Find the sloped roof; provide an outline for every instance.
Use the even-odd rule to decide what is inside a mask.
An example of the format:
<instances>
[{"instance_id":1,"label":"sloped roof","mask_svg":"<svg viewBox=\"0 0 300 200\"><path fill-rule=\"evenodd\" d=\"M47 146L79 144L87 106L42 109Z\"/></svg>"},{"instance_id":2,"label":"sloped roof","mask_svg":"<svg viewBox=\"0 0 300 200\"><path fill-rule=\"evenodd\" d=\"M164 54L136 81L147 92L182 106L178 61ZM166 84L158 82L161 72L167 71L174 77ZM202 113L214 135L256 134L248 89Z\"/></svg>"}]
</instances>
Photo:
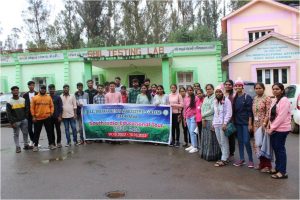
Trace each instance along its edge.
<instances>
[{"instance_id":1,"label":"sloped roof","mask_svg":"<svg viewBox=\"0 0 300 200\"><path fill-rule=\"evenodd\" d=\"M283 41L290 44L294 45L298 47L300 46L299 41L294 40L286 36L279 34L275 32L272 32L268 34L246 45L229 54L222 58L222 62L224 62L235 56L236 56L245 51L256 45L257 45L268 39L272 37Z\"/></svg>"}]
</instances>

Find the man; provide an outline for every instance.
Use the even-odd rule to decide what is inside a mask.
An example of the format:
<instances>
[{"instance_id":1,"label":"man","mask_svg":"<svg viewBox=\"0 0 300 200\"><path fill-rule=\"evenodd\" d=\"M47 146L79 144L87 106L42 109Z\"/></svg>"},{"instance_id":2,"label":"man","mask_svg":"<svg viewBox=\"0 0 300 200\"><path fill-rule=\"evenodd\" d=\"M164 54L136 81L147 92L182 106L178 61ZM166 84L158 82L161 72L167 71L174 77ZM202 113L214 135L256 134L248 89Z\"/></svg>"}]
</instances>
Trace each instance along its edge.
<instances>
[{"instance_id":1,"label":"man","mask_svg":"<svg viewBox=\"0 0 300 200\"><path fill-rule=\"evenodd\" d=\"M128 103L128 96L126 88L126 86L122 86L121 89L120 94L121 92L122 102L123 103Z\"/></svg>"},{"instance_id":2,"label":"man","mask_svg":"<svg viewBox=\"0 0 300 200\"><path fill-rule=\"evenodd\" d=\"M28 125L26 117L29 113L29 108L27 104L26 106L25 99L21 97L19 97L19 87L15 86L12 87L11 88L12 98L7 102L6 106L6 110L8 118L9 123L10 123L14 133L14 140L16 148L16 153L20 153L21 152L21 148L19 142L19 136L20 128L23 134L24 148L23 149L28 150L32 148L28 145Z\"/></svg>"},{"instance_id":3,"label":"man","mask_svg":"<svg viewBox=\"0 0 300 200\"><path fill-rule=\"evenodd\" d=\"M110 82L110 92L105 95L105 102L106 104L117 103L122 103L122 100L120 92L116 92L115 87L116 87L115 82Z\"/></svg>"},{"instance_id":4,"label":"man","mask_svg":"<svg viewBox=\"0 0 300 200\"><path fill-rule=\"evenodd\" d=\"M120 92L121 90L122 85L121 84L121 78L119 77L115 77L115 81L116 89L115 87L116 92Z\"/></svg>"},{"instance_id":5,"label":"man","mask_svg":"<svg viewBox=\"0 0 300 200\"><path fill-rule=\"evenodd\" d=\"M82 118L81 111L82 106L88 104L89 100L89 94L83 91L83 84L81 83L77 83L77 90L79 90L75 92L75 96L77 105L77 118L79 127L80 139L80 143L78 144L85 144L85 140L83 136Z\"/></svg>"},{"instance_id":6,"label":"man","mask_svg":"<svg viewBox=\"0 0 300 200\"><path fill-rule=\"evenodd\" d=\"M138 79L134 78L132 81L133 89L132 87L129 91L128 98L128 103L134 103L135 105L138 94L140 94L140 91Z\"/></svg>"},{"instance_id":7,"label":"man","mask_svg":"<svg viewBox=\"0 0 300 200\"><path fill-rule=\"evenodd\" d=\"M32 97L38 94L39 93L34 90L35 86L35 82L34 81L30 81L27 83L29 90L29 91L24 94L23 97L25 99L25 103L28 108L30 109L30 105L32 100ZM34 129L33 131L34 126L33 125L31 112L29 112L29 114L25 117L27 117L28 125L28 131L30 139L30 146L33 147L34 135Z\"/></svg>"},{"instance_id":8,"label":"man","mask_svg":"<svg viewBox=\"0 0 300 200\"><path fill-rule=\"evenodd\" d=\"M94 84L93 80L89 80L87 81L88 89L85 90L86 93L88 93L89 99L88 104L93 104L93 97L97 94L97 90L93 88L93 84Z\"/></svg>"},{"instance_id":9,"label":"man","mask_svg":"<svg viewBox=\"0 0 300 200\"><path fill-rule=\"evenodd\" d=\"M55 126L57 137L57 147L60 148L62 147L61 142L61 127L60 129L62 118L62 101L60 97L61 96L56 95L55 92L55 86L54 84L50 84L49 86L48 84L48 90L53 102L54 106L54 112L51 118L51 127L53 132L54 133L54 128ZM54 138L54 143L55 141L55 133L54 135L53 133ZM55 146L55 143L54 144Z\"/></svg>"},{"instance_id":10,"label":"man","mask_svg":"<svg viewBox=\"0 0 300 200\"><path fill-rule=\"evenodd\" d=\"M30 108L32 116L32 120L34 123L34 144L33 151L36 152L39 150L38 147L39 140L41 131L43 126L45 127L48 139L49 146L50 150L52 150L56 149L55 145L53 144L55 143L54 138L54 133L52 128L51 127L51 116L53 115L54 111L54 107L52 99L49 95L46 94L46 87L45 85L41 85L40 89L39 94L33 97L32 100Z\"/></svg>"},{"instance_id":11,"label":"man","mask_svg":"<svg viewBox=\"0 0 300 200\"><path fill-rule=\"evenodd\" d=\"M100 84L100 85L97 86L97 91L98 91L97 95L94 96L93 101L94 104L105 104L105 99L104 90L104 86Z\"/></svg>"},{"instance_id":12,"label":"man","mask_svg":"<svg viewBox=\"0 0 300 200\"><path fill-rule=\"evenodd\" d=\"M148 88L146 89L150 90L150 84L151 82L149 78L145 78L147 79L144 79L144 85Z\"/></svg>"},{"instance_id":13,"label":"man","mask_svg":"<svg viewBox=\"0 0 300 200\"><path fill-rule=\"evenodd\" d=\"M71 146L71 142L69 130L69 126L71 126L73 138L74 145L78 145L77 138L76 122L77 114L77 105L75 96L69 94L69 85L65 84L63 87L63 94L60 96L62 100L63 106L62 119L65 127L65 131L66 135L67 143L65 146L67 147Z\"/></svg>"},{"instance_id":14,"label":"man","mask_svg":"<svg viewBox=\"0 0 300 200\"><path fill-rule=\"evenodd\" d=\"M195 94L197 90L200 89L201 89L201 87L200 83L195 83L194 82L193 87Z\"/></svg>"}]
</instances>

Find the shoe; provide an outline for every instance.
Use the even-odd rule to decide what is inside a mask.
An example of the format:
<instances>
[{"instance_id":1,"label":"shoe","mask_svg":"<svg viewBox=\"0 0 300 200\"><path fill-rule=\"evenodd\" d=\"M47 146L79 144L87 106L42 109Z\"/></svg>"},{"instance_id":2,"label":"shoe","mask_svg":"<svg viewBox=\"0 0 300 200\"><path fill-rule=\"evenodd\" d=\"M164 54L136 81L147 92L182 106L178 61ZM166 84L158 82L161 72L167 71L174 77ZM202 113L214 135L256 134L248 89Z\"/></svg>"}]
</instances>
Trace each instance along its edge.
<instances>
[{"instance_id":1,"label":"shoe","mask_svg":"<svg viewBox=\"0 0 300 200\"><path fill-rule=\"evenodd\" d=\"M71 145L71 143L68 143L64 146L66 147L70 147Z\"/></svg>"},{"instance_id":2,"label":"shoe","mask_svg":"<svg viewBox=\"0 0 300 200\"><path fill-rule=\"evenodd\" d=\"M244 165L245 165L245 161L244 160L240 160L236 162L233 164L233 165L237 167Z\"/></svg>"},{"instance_id":3,"label":"shoe","mask_svg":"<svg viewBox=\"0 0 300 200\"><path fill-rule=\"evenodd\" d=\"M172 142L167 146L172 147L174 146L174 142Z\"/></svg>"},{"instance_id":4,"label":"shoe","mask_svg":"<svg viewBox=\"0 0 300 200\"><path fill-rule=\"evenodd\" d=\"M184 148L188 147L188 144L186 143L185 142L183 146Z\"/></svg>"},{"instance_id":5,"label":"shoe","mask_svg":"<svg viewBox=\"0 0 300 200\"><path fill-rule=\"evenodd\" d=\"M85 141L81 140L80 140L79 144L82 145L86 144Z\"/></svg>"},{"instance_id":6,"label":"shoe","mask_svg":"<svg viewBox=\"0 0 300 200\"><path fill-rule=\"evenodd\" d=\"M56 148L56 146L54 145L50 145L49 149L51 150L55 150Z\"/></svg>"},{"instance_id":7,"label":"shoe","mask_svg":"<svg viewBox=\"0 0 300 200\"><path fill-rule=\"evenodd\" d=\"M32 148L34 144L31 140L29 143L29 146L32 146Z\"/></svg>"},{"instance_id":8,"label":"shoe","mask_svg":"<svg viewBox=\"0 0 300 200\"><path fill-rule=\"evenodd\" d=\"M248 168L254 168L254 163L253 162L249 162L248 164Z\"/></svg>"},{"instance_id":9,"label":"shoe","mask_svg":"<svg viewBox=\"0 0 300 200\"><path fill-rule=\"evenodd\" d=\"M174 146L177 148L181 147L180 146L180 145L179 141L176 141Z\"/></svg>"},{"instance_id":10,"label":"shoe","mask_svg":"<svg viewBox=\"0 0 300 200\"><path fill-rule=\"evenodd\" d=\"M61 148L62 146L62 144L61 143L57 143L57 148Z\"/></svg>"},{"instance_id":11,"label":"shoe","mask_svg":"<svg viewBox=\"0 0 300 200\"><path fill-rule=\"evenodd\" d=\"M78 142L74 142L75 147L76 146L79 146L81 144Z\"/></svg>"},{"instance_id":12,"label":"shoe","mask_svg":"<svg viewBox=\"0 0 300 200\"><path fill-rule=\"evenodd\" d=\"M41 146L39 143L38 145L39 149Z\"/></svg>"},{"instance_id":13,"label":"shoe","mask_svg":"<svg viewBox=\"0 0 300 200\"><path fill-rule=\"evenodd\" d=\"M192 145L184 150L189 151L193 149L194 148Z\"/></svg>"},{"instance_id":14,"label":"shoe","mask_svg":"<svg viewBox=\"0 0 300 200\"><path fill-rule=\"evenodd\" d=\"M193 147L189 152L189 153L193 153L198 152L198 149Z\"/></svg>"},{"instance_id":15,"label":"shoe","mask_svg":"<svg viewBox=\"0 0 300 200\"><path fill-rule=\"evenodd\" d=\"M26 144L23 148L24 150L28 150L33 149L33 146L27 145Z\"/></svg>"},{"instance_id":16,"label":"shoe","mask_svg":"<svg viewBox=\"0 0 300 200\"><path fill-rule=\"evenodd\" d=\"M34 146L32 151L35 152L39 151L39 150L38 146Z\"/></svg>"},{"instance_id":17,"label":"shoe","mask_svg":"<svg viewBox=\"0 0 300 200\"><path fill-rule=\"evenodd\" d=\"M21 153L21 147L16 147L16 153Z\"/></svg>"}]
</instances>

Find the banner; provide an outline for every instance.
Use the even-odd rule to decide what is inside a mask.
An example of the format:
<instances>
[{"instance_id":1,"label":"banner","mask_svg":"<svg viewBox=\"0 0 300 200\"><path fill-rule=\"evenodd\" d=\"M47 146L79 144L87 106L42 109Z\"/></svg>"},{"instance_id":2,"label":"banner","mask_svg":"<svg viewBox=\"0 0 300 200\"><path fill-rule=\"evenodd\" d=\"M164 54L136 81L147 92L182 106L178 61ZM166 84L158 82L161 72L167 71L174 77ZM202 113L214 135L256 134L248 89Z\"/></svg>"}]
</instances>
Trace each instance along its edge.
<instances>
[{"instance_id":1,"label":"banner","mask_svg":"<svg viewBox=\"0 0 300 200\"><path fill-rule=\"evenodd\" d=\"M171 106L157 106L133 104L89 104L82 107L82 112L84 132L86 140L110 140L123 141L121 140L148 142L169 144L171 136Z\"/></svg>"}]
</instances>

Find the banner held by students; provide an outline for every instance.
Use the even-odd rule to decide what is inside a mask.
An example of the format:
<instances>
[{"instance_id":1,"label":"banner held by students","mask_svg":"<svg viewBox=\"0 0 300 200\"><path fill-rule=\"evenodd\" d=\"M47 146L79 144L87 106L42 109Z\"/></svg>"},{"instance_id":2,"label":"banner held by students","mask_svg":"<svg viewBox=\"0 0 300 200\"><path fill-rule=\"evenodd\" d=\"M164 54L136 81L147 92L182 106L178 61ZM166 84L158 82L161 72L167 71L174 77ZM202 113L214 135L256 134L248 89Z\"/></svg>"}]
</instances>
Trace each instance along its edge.
<instances>
[{"instance_id":1,"label":"banner held by students","mask_svg":"<svg viewBox=\"0 0 300 200\"><path fill-rule=\"evenodd\" d=\"M89 104L84 106L82 111L84 132L86 140L114 140L123 141L121 140L147 142L169 144L171 135L171 106L165 106L139 105L131 104Z\"/></svg>"}]
</instances>

